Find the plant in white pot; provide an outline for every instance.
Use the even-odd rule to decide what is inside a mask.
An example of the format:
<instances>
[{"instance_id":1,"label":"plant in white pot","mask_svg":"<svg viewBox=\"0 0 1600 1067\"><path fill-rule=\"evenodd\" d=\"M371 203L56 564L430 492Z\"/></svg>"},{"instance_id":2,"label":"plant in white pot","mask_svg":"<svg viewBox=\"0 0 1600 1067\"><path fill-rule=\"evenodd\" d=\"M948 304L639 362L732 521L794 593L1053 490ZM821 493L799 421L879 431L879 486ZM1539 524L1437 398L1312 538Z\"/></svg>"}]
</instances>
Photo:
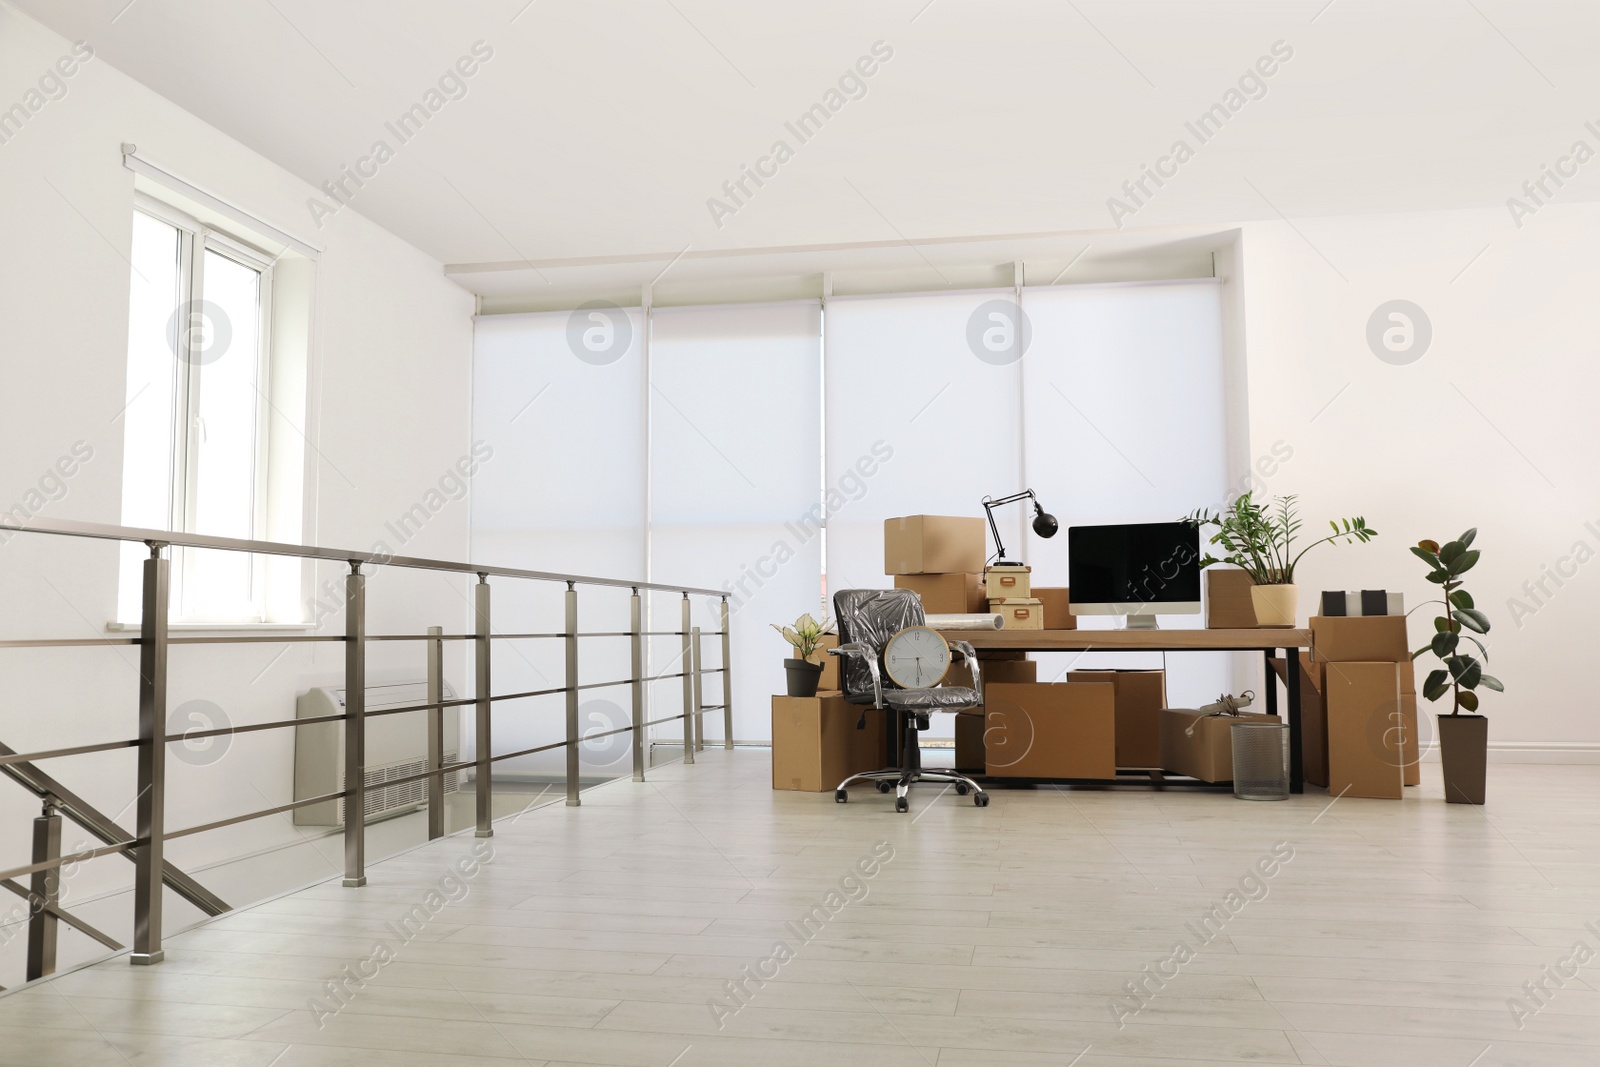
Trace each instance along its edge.
<instances>
[{"instance_id":1,"label":"plant in white pot","mask_svg":"<svg viewBox=\"0 0 1600 1067\"><path fill-rule=\"evenodd\" d=\"M786 693L792 697L815 697L823 670L823 664L811 660L820 658L823 637L834 633L832 622L825 616L820 622L807 613L799 617L792 626L772 625L796 651L796 658L789 658L784 661L786 672Z\"/></svg>"},{"instance_id":2,"label":"plant in white pot","mask_svg":"<svg viewBox=\"0 0 1600 1067\"><path fill-rule=\"evenodd\" d=\"M1478 687L1502 693L1505 686L1496 678L1483 672L1483 663L1488 661L1487 648L1474 634L1487 634L1491 625L1486 615L1476 608L1460 577L1479 560L1480 551L1470 548L1478 531L1474 527L1446 544L1426 539L1410 550L1432 568L1426 579L1442 587L1443 599L1423 602L1445 606L1446 613L1434 618L1435 633L1429 643L1412 653L1413 660L1430 652L1444 663L1444 667L1431 671L1423 685L1423 696L1434 702L1448 693L1453 696L1451 712L1437 715L1446 802L1480 804L1485 803L1487 719L1477 713L1479 705ZM1482 661L1462 649L1462 640L1472 643L1483 657Z\"/></svg>"},{"instance_id":3,"label":"plant in white pot","mask_svg":"<svg viewBox=\"0 0 1600 1067\"><path fill-rule=\"evenodd\" d=\"M1209 542L1223 549L1223 556L1205 555L1200 561L1201 568L1223 562L1243 568L1253 580L1252 599L1258 625L1265 627L1294 627L1299 603L1294 571L1302 558L1315 547L1335 541L1366 543L1378 534L1360 516L1329 522L1333 532L1294 551L1301 525L1294 495L1276 498L1272 506L1255 502L1249 491L1220 513L1198 510L1184 519L1199 528L1217 527Z\"/></svg>"}]
</instances>

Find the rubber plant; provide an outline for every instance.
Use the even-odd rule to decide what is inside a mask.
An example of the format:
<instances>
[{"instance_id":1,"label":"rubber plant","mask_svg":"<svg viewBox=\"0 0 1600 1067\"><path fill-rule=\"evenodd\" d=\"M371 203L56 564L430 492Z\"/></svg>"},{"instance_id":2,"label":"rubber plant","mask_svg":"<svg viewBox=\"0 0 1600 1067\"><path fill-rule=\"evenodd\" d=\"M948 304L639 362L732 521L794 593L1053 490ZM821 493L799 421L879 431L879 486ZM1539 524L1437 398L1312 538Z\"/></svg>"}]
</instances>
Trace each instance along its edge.
<instances>
[{"instance_id":1,"label":"rubber plant","mask_svg":"<svg viewBox=\"0 0 1600 1067\"><path fill-rule=\"evenodd\" d=\"M1490 619L1477 608L1461 577L1478 562L1480 552L1470 547L1478 533L1475 527L1443 545L1433 540L1422 540L1410 551L1430 565L1429 581L1441 586L1442 599L1423 602L1443 606L1447 612L1434 619L1435 633L1429 643L1412 653L1413 660L1431 652L1445 665L1430 672L1423 685L1423 696L1435 702L1448 693L1453 695L1451 715L1457 715L1463 710L1473 714L1479 710L1479 687L1503 693L1504 687L1500 680L1483 671L1489 657L1486 647L1476 635L1486 635L1490 629ZM1462 648L1463 639L1476 648L1482 660Z\"/></svg>"},{"instance_id":2,"label":"rubber plant","mask_svg":"<svg viewBox=\"0 0 1600 1067\"><path fill-rule=\"evenodd\" d=\"M1330 522L1332 532L1294 552L1295 541L1302 525L1297 513L1297 496L1291 495L1276 499L1273 507L1254 501L1249 491L1237 498L1230 507L1220 513L1197 510L1183 520L1201 529L1210 526L1218 527L1208 543L1220 546L1224 554L1220 557L1207 554L1200 561L1201 568L1224 562L1243 568L1257 586L1293 585L1296 565L1308 552L1322 544L1337 541L1366 543L1378 535L1361 516Z\"/></svg>"}]
</instances>

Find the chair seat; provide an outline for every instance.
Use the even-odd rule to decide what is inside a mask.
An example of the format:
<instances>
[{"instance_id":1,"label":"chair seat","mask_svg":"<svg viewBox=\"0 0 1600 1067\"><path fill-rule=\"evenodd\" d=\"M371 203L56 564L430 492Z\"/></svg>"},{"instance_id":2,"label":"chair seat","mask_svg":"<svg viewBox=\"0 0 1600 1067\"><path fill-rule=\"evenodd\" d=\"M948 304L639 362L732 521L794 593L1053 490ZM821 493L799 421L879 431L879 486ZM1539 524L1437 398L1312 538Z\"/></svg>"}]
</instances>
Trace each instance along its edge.
<instances>
[{"instance_id":1,"label":"chair seat","mask_svg":"<svg viewBox=\"0 0 1600 1067\"><path fill-rule=\"evenodd\" d=\"M977 706L979 700L976 691L966 687L943 686L935 688L908 690L899 689L885 690L883 694L884 702L895 709L923 711L951 710Z\"/></svg>"}]
</instances>

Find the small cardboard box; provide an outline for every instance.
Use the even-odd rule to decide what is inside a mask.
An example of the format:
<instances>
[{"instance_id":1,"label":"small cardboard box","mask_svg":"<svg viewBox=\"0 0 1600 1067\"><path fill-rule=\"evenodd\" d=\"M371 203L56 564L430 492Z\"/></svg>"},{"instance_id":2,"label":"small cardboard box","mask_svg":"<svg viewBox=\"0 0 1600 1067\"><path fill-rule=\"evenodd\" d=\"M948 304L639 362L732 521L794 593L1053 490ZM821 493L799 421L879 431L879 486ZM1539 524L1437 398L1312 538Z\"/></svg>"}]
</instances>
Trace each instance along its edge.
<instances>
[{"instance_id":1,"label":"small cardboard box","mask_svg":"<svg viewBox=\"0 0 1600 1067\"><path fill-rule=\"evenodd\" d=\"M1017 598L1000 600L991 599L988 603L990 612L1004 616L1004 628L1008 630L1044 630L1044 616L1041 601L1035 598Z\"/></svg>"},{"instance_id":2,"label":"small cardboard box","mask_svg":"<svg viewBox=\"0 0 1600 1067\"><path fill-rule=\"evenodd\" d=\"M1398 665L1392 661L1346 661L1327 664L1324 695L1328 733L1329 794L1398 800L1403 794L1404 747L1396 724L1402 714Z\"/></svg>"},{"instance_id":3,"label":"small cardboard box","mask_svg":"<svg viewBox=\"0 0 1600 1067\"><path fill-rule=\"evenodd\" d=\"M1053 630L1077 629L1076 616L1070 612L1070 591L1068 587L1033 587L1032 596L1041 602L1045 628Z\"/></svg>"},{"instance_id":4,"label":"small cardboard box","mask_svg":"<svg viewBox=\"0 0 1600 1067\"><path fill-rule=\"evenodd\" d=\"M986 542L985 526L982 518L919 515L884 520L885 573L890 575L909 574L975 574L984 570Z\"/></svg>"},{"instance_id":5,"label":"small cardboard box","mask_svg":"<svg viewBox=\"0 0 1600 1067\"><path fill-rule=\"evenodd\" d=\"M983 732L986 774L998 777L1111 779L1115 778L1115 696L1110 684L1022 684L1000 683L986 688L985 728Z\"/></svg>"},{"instance_id":6,"label":"small cardboard box","mask_svg":"<svg viewBox=\"0 0 1600 1067\"><path fill-rule=\"evenodd\" d=\"M1255 585L1249 574L1244 569L1213 566L1205 569L1205 626L1209 629L1258 628L1251 591Z\"/></svg>"},{"instance_id":7,"label":"small cardboard box","mask_svg":"<svg viewBox=\"0 0 1600 1067\"><path fill-rule=\"evenodd\" d=\"M1031 567L1027 565L995 565L987 568L984 573L987 600L1025 599L1031 597Z\"/></svg>"},{"instance_id":8,"label":"small cardboard box","mask_svg":"<svg viewBox=\"0 0 1600 1067\"><path fill-rule=\"evenodd\" d=\"M963 712L955 715L954 766L958 771L983 773L985 768L984 745L984 733L986 718L982 710L974 713Z\"/></svg>"},{"instance_id":9,"label":"small cardboard box","mask_svg":"<svg viewBox=\"0 0 1600 1067\"><path fill-rule=\"evenodd\" d=\"M861 771L881 769L889 764L883 713L849 703L839 693L807 697L773 696L772 701L772 769L774 789L819 792L833 791L844 778ZM864 731L856 728L864 709L868 717Z\"/></svg>"},{"instance_id":10,"label":"small cardboard box","mask_svg":"<svg viewBox=\"0 0 1600 1067\"><path fill-rule=\"evenodd\" d=\"M1160 749L1160 765L1167 772L1191 777L1209 783L1233 781L1231 729L1233 723L1242 719L1251 721L1280 722L1280 717L1248 713L1237 715L1212 715L1191 709L1163 709L1159 715ZM1193 737L1187 733L1192 724L1194 728Z\"/></svg>"},{"instance_id":11,"label":"small cardboard box","mask_svg":"<svg viewBox=\"0 0 1600 1067\"><path fill-rule=\"evenodd\" d=\"M981 677L985 687L998 683L1014 683L1021 684L1037 682L1038 662L1024 659L1020 660L980 660ZM966 664L952 663L942 683L948 686L973 687L970 669Z\"/></svg>"},{"instance_id":12,"label":"small cardboard box","mask_svg":"<svg viewBox=\"0 0 1600 1067\"><path fill-rule=\"evenodd\" d=\"M1411 650L1407 641L1406 616L1315 616L1309 619L1313 637L1312 657L1321 662L1382 662L1398 663L1409 662Z\"/></svg>"},{"instance_id":13,"label":"small cardboard box","mask_svg":"<svg viewBox=\"0 0 1600 1067\"><path fill-rule=\"evenodd\" d=\"M839 672L840 657L829 654L826 650L838 647L839 641L837 634L828 634L821 637L818 651L811 661L822 664L823 670L818 687L819 692L836 691L841 688Z\"/></svg>"},{"instance_id":14,"label":"small cardboard box","mask_svg":"<svg viewBox=\"0 0 1600 1067\"><path fill-rule=\"evenodd\" d=\"M1165 676L1163 670L1083 670L1068 672L1068 683L1110 683L1115 692L1115 749L1117 766L1127 768L1161 768L1160 713L1166 707Z\"/></svg>"},{"instance_id":15,"label":"small cardboard box","mask_svg":"<svg viewBox=\"0 0 1600 1067\"><path fill-rule=\"evenodd\" d=\"M984 613L987 608L987 599L982 574L907 574L894 576L894 588L911 590L919 594L925 614L959 614Z\"/></svg>"}]
</instances>

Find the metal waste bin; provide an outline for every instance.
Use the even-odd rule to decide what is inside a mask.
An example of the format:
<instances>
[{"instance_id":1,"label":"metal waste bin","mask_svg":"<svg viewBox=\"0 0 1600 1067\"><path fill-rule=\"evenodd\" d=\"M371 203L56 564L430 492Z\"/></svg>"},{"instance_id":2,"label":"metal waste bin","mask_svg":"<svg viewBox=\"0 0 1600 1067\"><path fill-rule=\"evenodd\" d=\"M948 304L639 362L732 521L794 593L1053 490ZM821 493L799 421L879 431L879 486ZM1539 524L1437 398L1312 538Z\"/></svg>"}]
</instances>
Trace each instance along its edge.
<instances>
[{"instance_id":1,"label":"metal waste bin","mask_svg":"<svg viewBox=\"0 0 1600 1067\"><path fill-rule=\"evenodd\" d=\"M1249 800L1285 800L1290 795L1289 768L1289 728L1286 723L1275 721L1252 721L1253 717L1235 719L1231 726L1231 741L1235 797Z\"/></svg>"}]
</instances>

